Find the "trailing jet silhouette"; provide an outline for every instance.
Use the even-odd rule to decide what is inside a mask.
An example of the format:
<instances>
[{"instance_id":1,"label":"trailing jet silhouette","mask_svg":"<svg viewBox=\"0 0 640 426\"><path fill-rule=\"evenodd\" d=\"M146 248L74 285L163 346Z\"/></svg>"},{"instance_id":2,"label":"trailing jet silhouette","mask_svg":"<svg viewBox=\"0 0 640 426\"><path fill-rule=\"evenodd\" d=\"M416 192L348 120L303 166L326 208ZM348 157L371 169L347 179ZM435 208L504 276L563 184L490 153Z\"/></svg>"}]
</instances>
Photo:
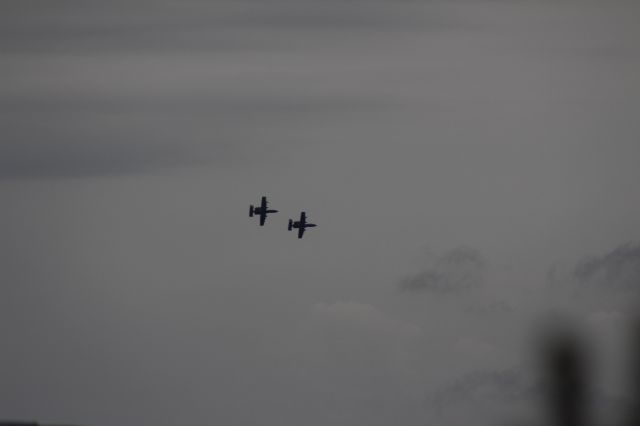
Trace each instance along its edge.
<instances>
[{"instance_id":1,"label":"trailing jet silhouette","mask_svg":"<svg viewBox=\"0 0 640 426\"><path fill-rule=\"evenodd\" d=\"M306 221L306 212L301 212L299 221L295 221L295 222L291 219L289 219L288 228L288 232L295 228L298 229L298 239L302 238L306 228L311 227L316 227L316 224L308 223Z\"/></svg>"},{"instance_id":2,"label":"trailing jet silhouette","mask_svg":"<svg viewBox=\"0 0 640 426\"><path fill-rule=\"evenodd\" d=\"M261 197L261 203L260 207L255 207L252 205L250 205L249 217L253 217L255 215L259 215L260 219L260 226L264 226L265 221L268 213L275 213L279 211L277 210L268 209L268 203L265 195Z\"/></svg>"}]
</instances>

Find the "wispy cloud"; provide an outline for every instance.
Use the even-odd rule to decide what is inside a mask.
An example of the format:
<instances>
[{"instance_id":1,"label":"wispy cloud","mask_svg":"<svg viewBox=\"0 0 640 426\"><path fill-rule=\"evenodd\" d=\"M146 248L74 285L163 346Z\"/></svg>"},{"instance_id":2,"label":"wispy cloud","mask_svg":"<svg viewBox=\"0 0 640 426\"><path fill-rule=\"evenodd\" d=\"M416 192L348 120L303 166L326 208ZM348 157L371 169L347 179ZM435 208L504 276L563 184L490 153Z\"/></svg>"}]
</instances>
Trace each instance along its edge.
<instances>
[{"instance_id":1,"label":"wispy cloud","mask_svg":"<svg viewBox=\"0 0 640 426\"><path fill-rule=\"evenodd\" d=\"M640 291L640 244L626 243L603 255L597 256L591 256L584 259L574 268L574 277L582 284L592 287L602 287L608 290Z\"/></svg>"},{"instance_id":2,"label":"wispy cloud","mask_svg":"<svg viewBox=\"0 0 640 426\"><path fill-rule=\"evenodd\" d=\"M398 285L400 289L410 291L424 291L436 293L447 293L464 291L474 289L483 285L485 279L486 263L479 251L465 247L460 247L447 252L442 255L420 272L401 280Z\"/></svg>"}]
</instances>

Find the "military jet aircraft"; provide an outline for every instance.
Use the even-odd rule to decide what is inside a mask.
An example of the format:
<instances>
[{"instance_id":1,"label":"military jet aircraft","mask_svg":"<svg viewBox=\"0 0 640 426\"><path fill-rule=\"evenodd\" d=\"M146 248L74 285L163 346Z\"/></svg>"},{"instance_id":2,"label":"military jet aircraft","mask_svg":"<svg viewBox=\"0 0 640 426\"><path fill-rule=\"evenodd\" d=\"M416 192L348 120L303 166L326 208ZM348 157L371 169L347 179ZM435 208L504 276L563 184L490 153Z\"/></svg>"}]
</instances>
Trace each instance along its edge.
<instances>
[{"instance_id":1,"label":"military jet aircraft","mask_svg":"<svg viewBox=\"0 0 640 426\"><path fill-rule=\"evenodd\" d=\"M255 207L252 205L250 205L249 217L253 217L255 215L259 215L260 219L260 226L264 226L265 221L268 213L275 213L279 210L268 209L268 203L265 195L261 197L261 203L260 207Z\"/></svg>"},{"instance_id":2,"label":"military jet aircraft","mask_svg":"<svg viewBox=\"0 0 640 426\"><path fill-rule=\"evenodd\" d=\"M300 239L302 238L306 228L311 227L315 227L318 225L310 223L307 223L306 218L306 212L301 212L299 221L295 221L295 222L291 219L289 219L288 228L288 232L295 228L298 229L298 238Z\"/></svg>"}]
</instances>

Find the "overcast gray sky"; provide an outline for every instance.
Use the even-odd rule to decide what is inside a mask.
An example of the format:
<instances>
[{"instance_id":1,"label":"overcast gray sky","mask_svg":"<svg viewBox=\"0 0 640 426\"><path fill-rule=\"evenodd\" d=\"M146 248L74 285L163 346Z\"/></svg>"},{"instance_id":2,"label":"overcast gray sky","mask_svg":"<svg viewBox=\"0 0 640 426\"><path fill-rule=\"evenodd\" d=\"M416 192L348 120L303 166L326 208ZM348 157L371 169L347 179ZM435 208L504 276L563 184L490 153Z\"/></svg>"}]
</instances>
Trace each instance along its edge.
<instances>
[{"instance_id":1,"label":"overcast gray sky","mask_svg":"<svg viewBox=\"0 0 640 426\"><path fill-rule=\"evenodd\" d=\"M106 4L15 0L0 4L0 292L0 418L24 418L98 426L204 424L235 425L442 425L495 424L496 419L530 418L536 407L537 379L531 352L536 326L554 311L572 317L601 349L601 365L618 366L625 321L640 280L640 140L640 55L639 4L631 1L403 1L126 2ZM596 385L602 402L623 397L619 371L603 368ZM247 209L265 194L280 213L270 216L264 229L247 217ZM300 241L286 231L287 219L304 209L317 225Z\"/></svg>"}]
</instances>

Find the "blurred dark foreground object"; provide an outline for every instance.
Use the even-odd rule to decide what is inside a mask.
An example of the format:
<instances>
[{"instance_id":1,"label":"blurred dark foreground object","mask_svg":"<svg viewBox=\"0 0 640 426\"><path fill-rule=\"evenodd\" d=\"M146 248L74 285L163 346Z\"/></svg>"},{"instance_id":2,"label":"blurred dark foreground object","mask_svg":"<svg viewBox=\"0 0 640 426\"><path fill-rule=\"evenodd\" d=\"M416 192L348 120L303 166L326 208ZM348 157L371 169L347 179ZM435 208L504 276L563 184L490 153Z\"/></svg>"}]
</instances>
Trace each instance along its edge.
<instances>
[{"instance_id":1,"label":"blurred dark foreground object","mask_svg":"<svg viewBox=\"0 0 640 426\"><path fill-rule=\"evenodd\" d=\"M543 349L543 366L546 372L545 381L545 394L550 412L552 426L585 426L588 417L587 402L588 371L585 348L575 335L565 330L558 330L547 337Z\"/></svg>"},{"instance_id":2,"label":"blurred dark foreground object","mask_svg":"<svg viewBox=\"0 0 640 426\"><path fill-rule=\"evenodd\" d=\"M628 411L626 414L627 418L624 422L623 426L640 426L640 317L636 317L632 324L631 341L631 359L632 365L629 366L629 384L629 398L630 396Z\"/></svg>"},{"instance_id":3,"label":"blurred dark foreground object","mask_svg":"<svg viewBox=\"0 0 640 426\"><path fill-rule=\"evenodd\" d=\"M588 426L590 422L589 385L590 373L587 349L577 334L566 329L560 328L547 335L543 345L542 359L545 375L544 390L550 417L550 426ZM621 426L640 426L640 317L636 317L631 325L630 342L630 364L628 368L628 398Z\"/></svg>"}]
</instances>

